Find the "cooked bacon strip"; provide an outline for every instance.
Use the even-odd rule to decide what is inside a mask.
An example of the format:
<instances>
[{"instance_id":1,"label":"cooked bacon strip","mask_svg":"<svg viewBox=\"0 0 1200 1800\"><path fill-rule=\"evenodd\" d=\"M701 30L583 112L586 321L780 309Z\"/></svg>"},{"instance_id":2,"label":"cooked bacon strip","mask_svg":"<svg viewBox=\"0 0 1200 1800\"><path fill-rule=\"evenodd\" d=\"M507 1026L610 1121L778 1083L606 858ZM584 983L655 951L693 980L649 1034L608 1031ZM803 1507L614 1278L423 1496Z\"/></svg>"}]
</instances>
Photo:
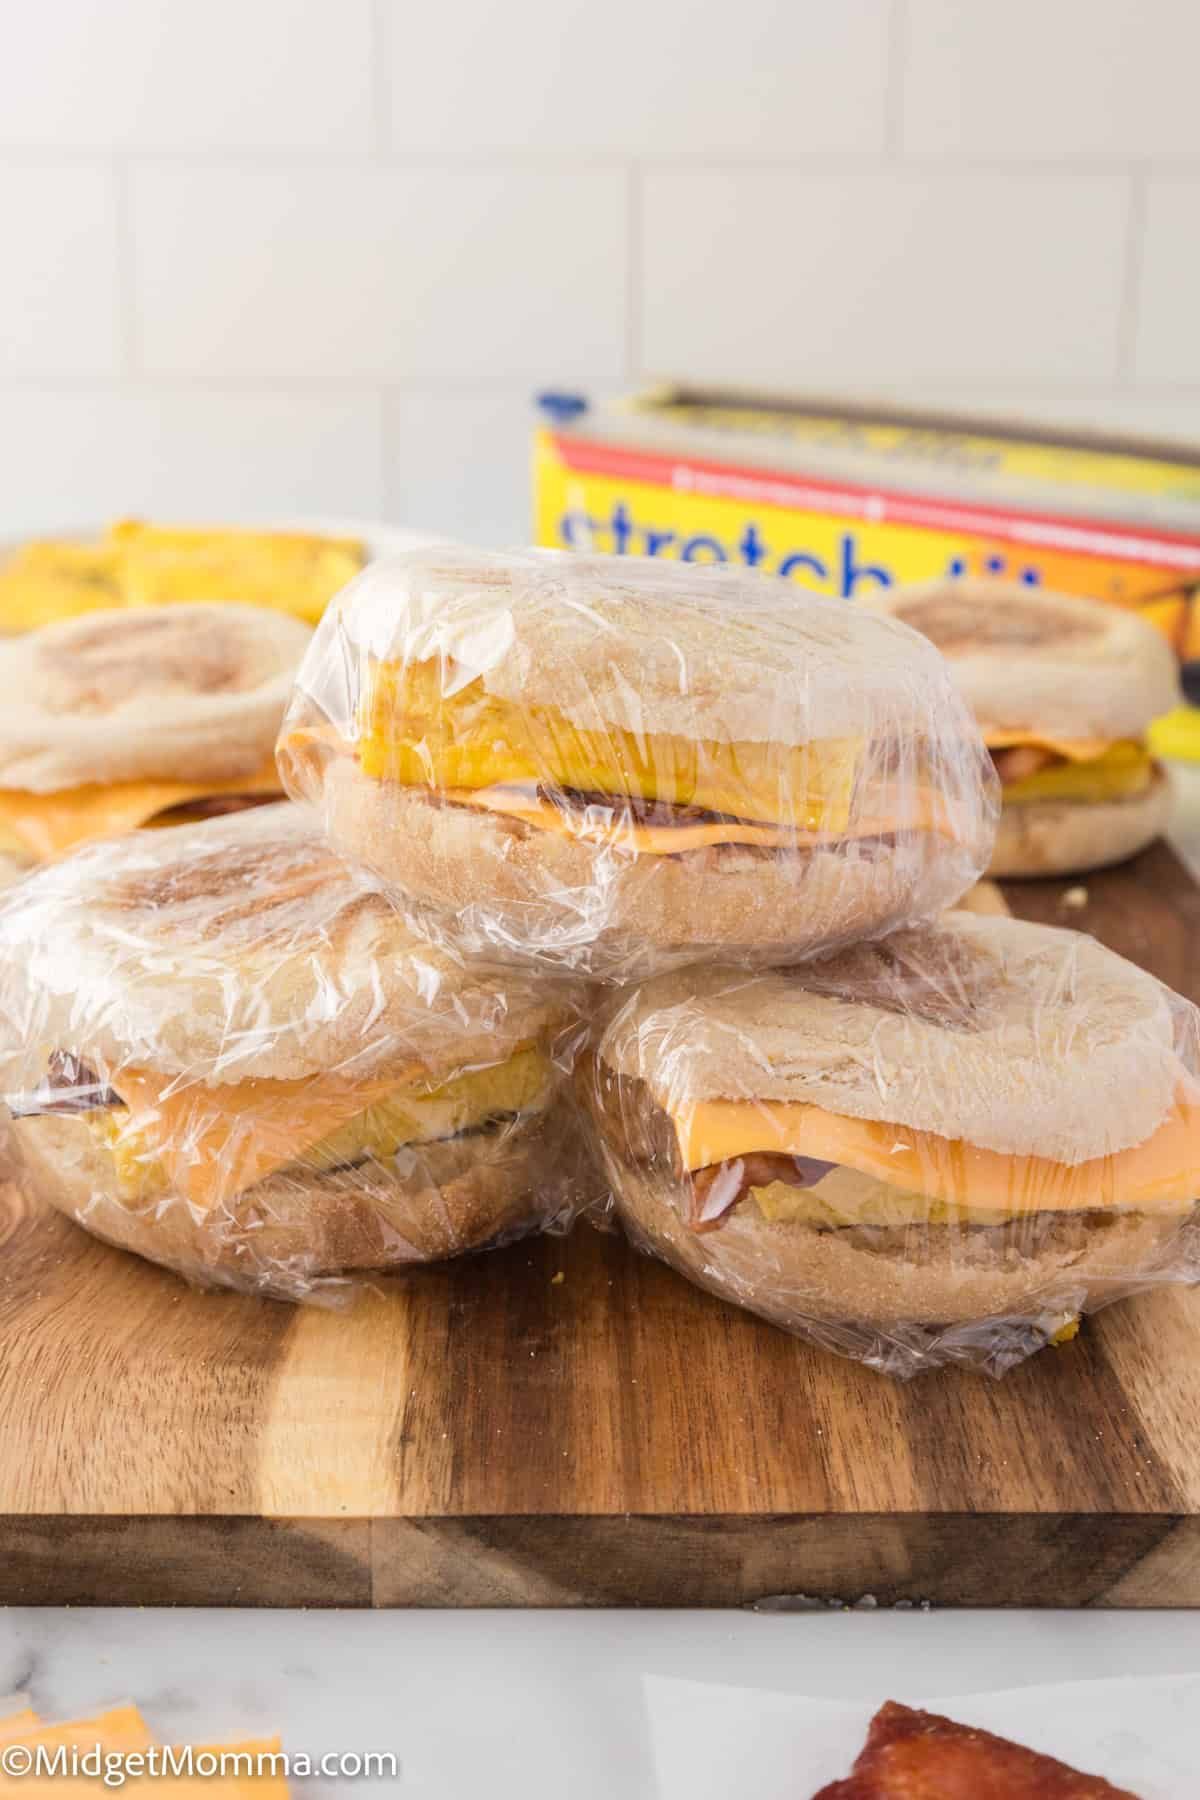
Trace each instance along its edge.
<instances>
[{"instance_id":1,"label":"cooked bacon strip","mask_svg":"<svg viewBox=\"0 0 1200 1800\"><path fill-rule=\"evenodd\" d=\"M991 757L1002 786L1022 780L1037 773L1048 765L1066 760L1047 749L1029 744L990 750Z\"/></svg>"},{"instance_id":2,"label":"cooked bacon strip","mask_svg":"<svg viewBox=\"0 0 1200 1800\"><path fill-rule=\"evenodd\" d=\"M55 1113L73 1114L123 1104L116 1093L105 1085L95 1071L82 1059L66 1052L55 1051L49 1059L46 1075L36 1090L7 1096L8 1108L18 1117Z\"/></svg>"},{"instance_id":3,"label":"cooked bacon strip","mask_svg":"<svg viewBox=\"0 0 1200 1800\"><path fill-rule=\"evenodd\" d=\"M158 820L165 821L173 819L178 815L181 820L185 819L189 822L205 820L277 802L282 795L266 793L258 795L217 795L188 801L155 815Z\"/></svg>"},{"instance_id":4,"label":"cooked bacon strip","mask_svg":"<svg viewBox=\"0 0 1200 1800\"><path fill-rule=\"evenodd\" d=\"M713 1230L752 1187L765 1187L776 1181L799 1188L812 1187L835 1167L833 1163L813 1158L776 1153L750 1153L734 1160L712 1165L694 1172L691 1177L692 1207L691 1224L696 1231Z\"/></svg>"},{"instance_id":5,"label":"cooked bacon strip","mask_svg":"<svg viewBox=\"0 0 1200 1800\"><path fill-rule=\"evenodd\" d=\"M1130 1790L1118 1789L1099 1776L1087 1775L1011 1741L939 1716L887 1701L872 1720L865 1745L849 1777L825 1786L812 1800L1139 1800Z\"/></svg>"}]
</instances>

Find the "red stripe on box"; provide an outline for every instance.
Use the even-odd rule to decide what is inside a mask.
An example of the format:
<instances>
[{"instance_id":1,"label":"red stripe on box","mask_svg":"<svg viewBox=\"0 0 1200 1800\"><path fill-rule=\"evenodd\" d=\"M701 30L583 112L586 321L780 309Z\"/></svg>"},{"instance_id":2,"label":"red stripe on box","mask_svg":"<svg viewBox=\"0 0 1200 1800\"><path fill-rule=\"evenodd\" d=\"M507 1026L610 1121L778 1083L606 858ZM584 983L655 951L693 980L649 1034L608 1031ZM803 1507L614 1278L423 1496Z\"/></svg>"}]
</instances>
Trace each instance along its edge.
<instances>
[{"instance_id":1,"label":"red stripe on box","mask_svg":"<svg viewBox=\"0 0 1200 1800\"><path fill-rule=\"evenodd\" d=\"M1000 508L822 481L802 476L753 472L703 459L685 460L551 433L555 447L569 470L656 484L681 492L838 515L879 523L891 523L979 535L1056 550L1200 572L1200 537L1156 530L1103 525L1054 514L1016 513Z\"/></svg>"}]
</instances>

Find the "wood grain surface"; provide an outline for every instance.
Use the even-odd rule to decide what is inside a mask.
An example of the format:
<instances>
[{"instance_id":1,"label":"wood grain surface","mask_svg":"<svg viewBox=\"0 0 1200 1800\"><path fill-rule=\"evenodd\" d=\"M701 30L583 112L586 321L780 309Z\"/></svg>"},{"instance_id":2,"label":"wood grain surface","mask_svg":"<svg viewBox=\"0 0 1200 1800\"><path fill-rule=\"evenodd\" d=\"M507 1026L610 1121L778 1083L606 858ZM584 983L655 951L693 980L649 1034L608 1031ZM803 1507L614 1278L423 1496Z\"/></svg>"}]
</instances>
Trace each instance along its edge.
<instances>
[{"instance_id":1,"label":"wood grain surface","mask_svg":"<svg viewBox=\"0 0 1200 1800\"><path fill-rule=\"evenodd\" d=\"M347 1605L798 1604L874 1596L879 1603L1161 1606L1200 1603L1200 1294L1171 1288L1107 1309L1068 1346L1044 1352L1001 1380L949 1369L900 1385L786 1337L590 1228L411 1274L341 1313L191 1291L167 1274L97 1243L57 1214L29 1211L11 1186L0 1194L0 1602ZM1003 897L1015 913L1087 929L1200 1000L1200 891L1162 845L1125 868L1078 883L1007 884ZM986 886L970 902L979 911L1001 904Z\"/></svg>"}]
</instances>

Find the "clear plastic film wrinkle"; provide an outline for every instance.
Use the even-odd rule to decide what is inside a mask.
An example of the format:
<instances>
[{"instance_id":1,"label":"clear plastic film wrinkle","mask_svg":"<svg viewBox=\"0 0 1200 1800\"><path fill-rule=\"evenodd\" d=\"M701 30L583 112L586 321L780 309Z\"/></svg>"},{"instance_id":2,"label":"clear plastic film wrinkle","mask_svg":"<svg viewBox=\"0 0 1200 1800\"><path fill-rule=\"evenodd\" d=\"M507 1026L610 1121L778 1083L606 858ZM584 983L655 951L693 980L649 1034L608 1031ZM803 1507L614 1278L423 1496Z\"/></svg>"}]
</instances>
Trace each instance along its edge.
<instances>
[{"instance_id":1,"label":"clear plastic film wrinkle","mask_svg":"<svg viewBox=\"0 0 1200 1800\"><path fill-rule=\"evenodd\" d=\"M609 1207L634 1241L702 1285L788 1329L897 1375L956 1360L1000 1372L1072 1325L1080 1313L1143 1288L1200 1277L1200 1016L1193 1005L1086 936L1003 918L948 913L942 920L787 970L758 973L727 965L667 973L611 1001L575 1083L588 1131L610 1187Z\"/></svg>"},{"instance_id":2,"label":"clear plastic film wrinkle","mask_svg":"<svg viewBox=\"0 0 1200 1800\"><path fill-rule=\"evenodd\" d=\"M986 865L996 814L996 780L978 733L937 652L909 629L786 583L730 570L633 559L438 549L370 567L326 616L307 653L277 749L287 791L318 808L334 846L380 879L423 935L477 953L619 983L714 956L760 965L803 958L934 915L963 892Z\"/></svg>"},{"instance_id":3,"label":"clear plastic film wrinkle","mask_svg":"<svg viewBox=\"0 0 1200 1800\"><path fill-rule=\"evenodd\" d=\"M294 1299L341 1300L363 1279L569 1223L582 1197L582 1151L564 1099L585 1007L579 989L481 965L415 938L389 899L329 851L309 810L285 803L250 814L108 840L35 874L0 903L0 1091L7 1095L5 1163L34 1198L60 1208L98 1236L178 1271L191 1280Z\"/></svg>"}]
</instances>

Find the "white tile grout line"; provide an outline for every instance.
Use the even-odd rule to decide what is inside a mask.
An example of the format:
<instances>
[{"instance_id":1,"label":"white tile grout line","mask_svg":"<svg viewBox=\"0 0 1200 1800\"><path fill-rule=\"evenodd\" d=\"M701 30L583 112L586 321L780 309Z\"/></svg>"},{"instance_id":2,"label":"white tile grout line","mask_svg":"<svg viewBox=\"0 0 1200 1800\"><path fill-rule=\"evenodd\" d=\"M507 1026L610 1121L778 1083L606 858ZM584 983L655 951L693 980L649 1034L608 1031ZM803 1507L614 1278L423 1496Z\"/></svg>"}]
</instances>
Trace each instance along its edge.
<instances>
[{"instance_id":1,"label":"white tile grout line","mask_svg":"<svg viewBox=\"0 0 1200 1800\"><path fill-rule=\"evenodd\" d=\"M371 110L370 149L374 160L383 161L387 157L392 119L392 97L388 53L390 34L387 0L371 0L370 25L370 104Z\"/></svg>"},{"instance_id":2,"label":"white tile grout line","mask_svg":"<svg viewBox=\"0 0 1200 1800\"><path fill-rule=\"evenodd\" d=\"M137 307L134 238L132 217L129 167L119 154L112 159L111 168L114 190L119 368L125 381L137 375L140 365L139 320Z\"/></svg>"},{"instance_id":3,"label":"white tile grout line","mask_svg":"<svg viewBox=\"0 0 1200 1800\"><path fill-rule=\"evenodd\" d=\"M1145 173L1137 167L1130 170L1128 211L1123 249L1118 330L1116 380L1128 383L1134 378L1143 261L1146 231L1147 194Z\"/></svg>"},{"instance_id":4,"label":"white tile grout line","mask_svg":"<svg viewBox=\"0 0 1200 1800\"><path fill-rule=\"evenodd\" d=\"M640 377L642 258L641 234L642 228L642 173L638 162L629 165L626 183L626 263L624 297L626 314L624 334L625 380L631 382Z\"/></svg>"},{"instance_id":5,"label":"white tile grout line","mask_svg":"<svg viewBox=\"0 0 1200 1800\"><path fill-rule=\"evenodd\" d=\"M395 170L548 172L627 169L633 157L641 170L700 174L769 172L854 177L902 173L930 178L978 175L1033 180L1052 175L1088 178L1140 175L1151 178L1200 180L1200 155L1149 158L1134 151L1106 154L905 153L902 149L816 149L791 151L729 150L716 154L706 147L676 151L629 148L608 151L504 146L488 148L383 151L309 147L239 148L215 144L201 147L117 146L99 143L86 149L0 143L0 169L110 167L117 157L129 168L151 166L208 169L231 173L278 170L343 172L373 166Z\"/></svg>"},{"instance_id":6,"label":"white tile grout line","mask_svg":"<svg viewBox=\"0 0 1200 1800\"><path fill-rule=\"evenodd\" d=\"M899 160L903 154L905 99L905 65L908 46L908 15L907 0L891 0L887 29L885 87L883 110L884 116L884 151L890 158Z\"/></svg>"}]
</instances>

